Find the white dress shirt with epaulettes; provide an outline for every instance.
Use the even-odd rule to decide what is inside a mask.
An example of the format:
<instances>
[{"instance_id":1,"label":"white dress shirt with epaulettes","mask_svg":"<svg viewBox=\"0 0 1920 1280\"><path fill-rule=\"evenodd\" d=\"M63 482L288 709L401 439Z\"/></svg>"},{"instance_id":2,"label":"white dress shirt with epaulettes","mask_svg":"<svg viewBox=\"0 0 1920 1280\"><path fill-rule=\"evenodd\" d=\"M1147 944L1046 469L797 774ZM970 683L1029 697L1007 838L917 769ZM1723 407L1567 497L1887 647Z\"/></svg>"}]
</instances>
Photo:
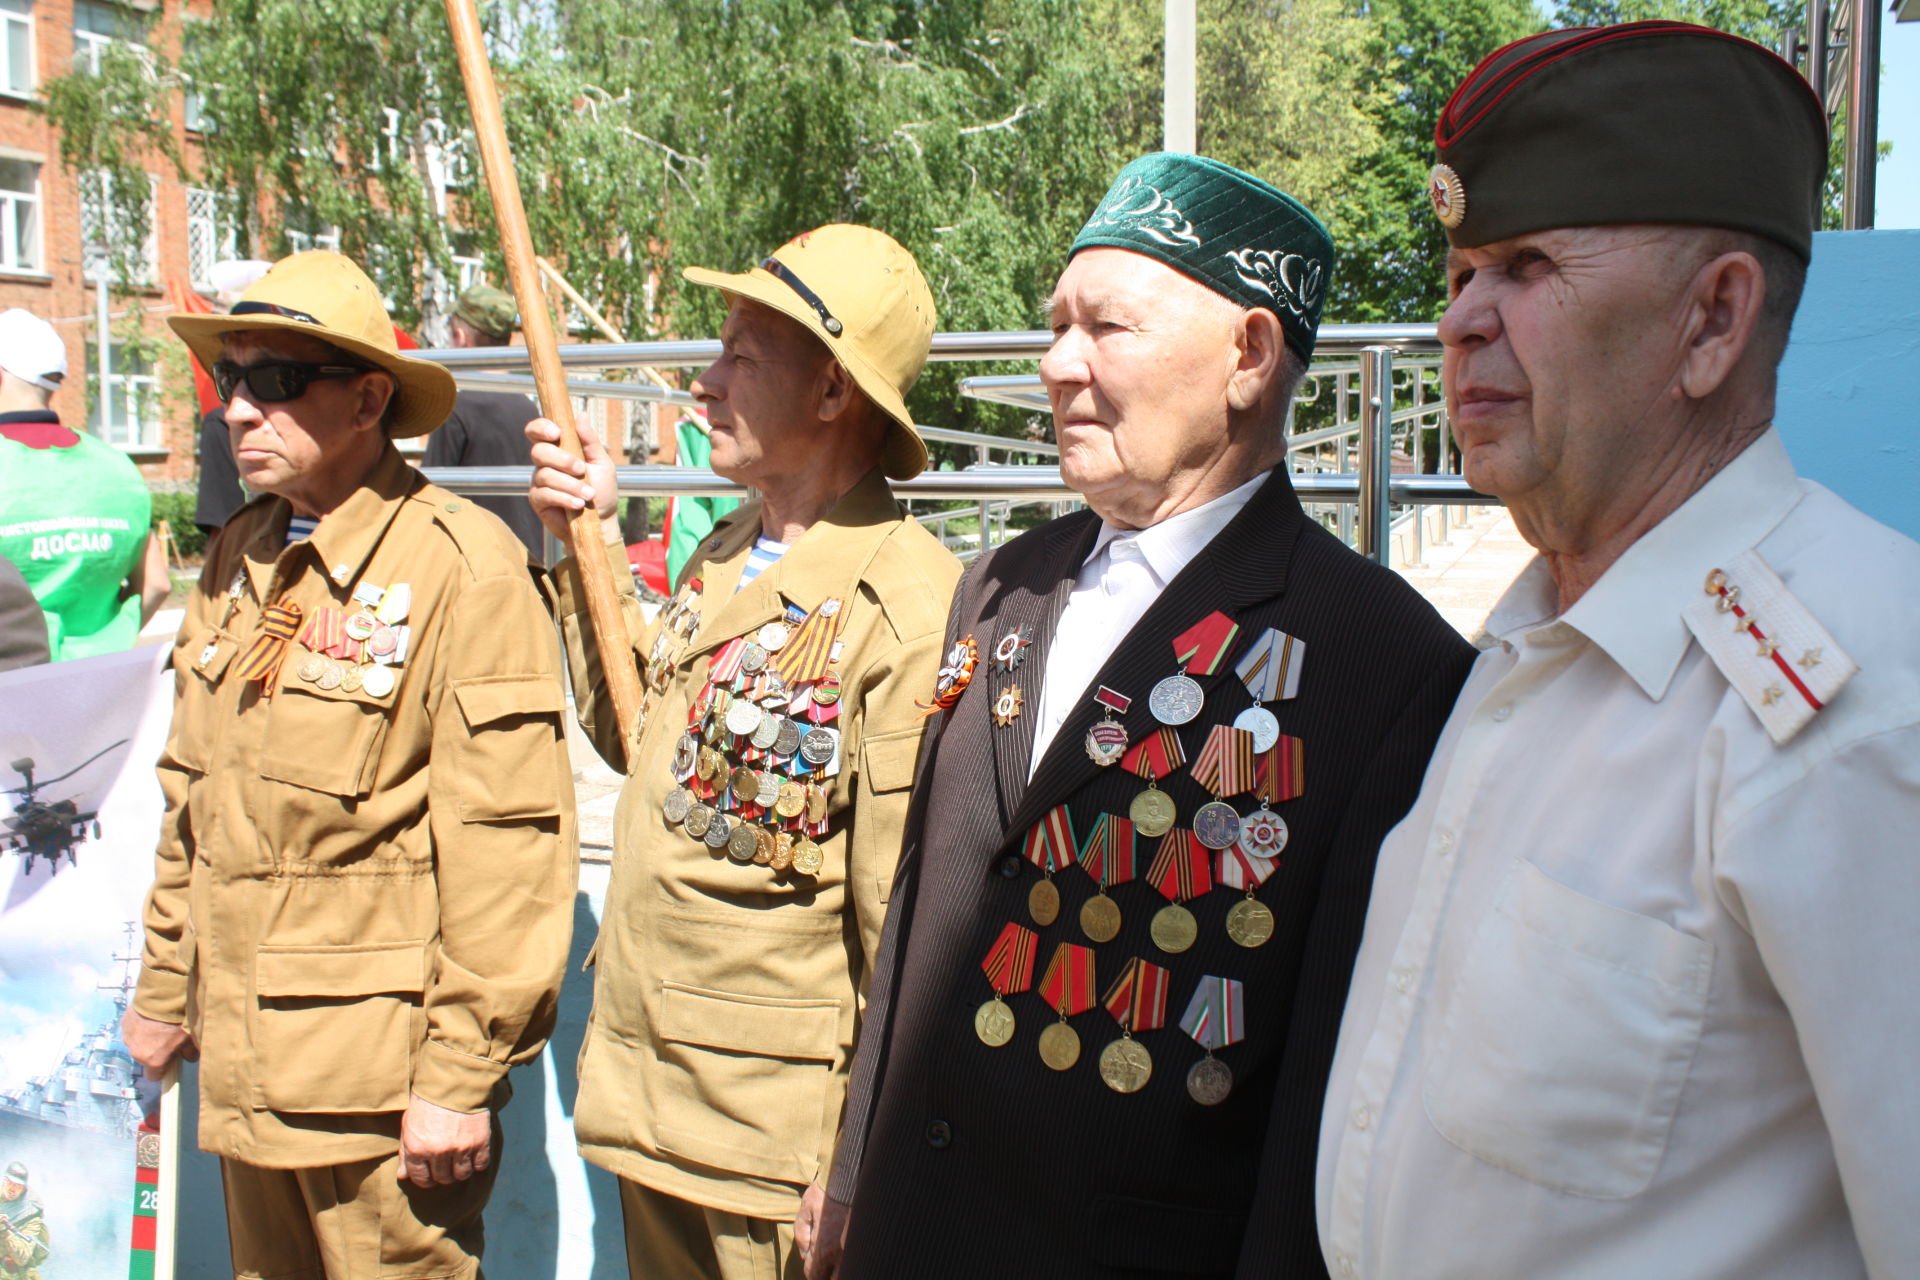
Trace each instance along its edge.
<instances>
[{"instance_id":1,"label":"white dress shirt with epaulettes","mask_svg":"<svg viewBox=\"0 0 1920 1280\"><path fill-rule=\"evenodd\" d=\"M1322 1244L1333 1275L1396 1279L1815 1280L1920 1276L1920 753L1920 547L1798 476L1771 430L1631 548L1563 615L1542 561L1527 568L1488 620L1495 646L1479 658L1436 750L1415 807L1384 843L1323 1113L1316 1201ZM1788 742L1776 745L1745 698L1681 620L1711 571L1754 549L1861 668ZM1822 656L1781 650L1797 671L1813 672Z\"/></svg>"}]
</instances>

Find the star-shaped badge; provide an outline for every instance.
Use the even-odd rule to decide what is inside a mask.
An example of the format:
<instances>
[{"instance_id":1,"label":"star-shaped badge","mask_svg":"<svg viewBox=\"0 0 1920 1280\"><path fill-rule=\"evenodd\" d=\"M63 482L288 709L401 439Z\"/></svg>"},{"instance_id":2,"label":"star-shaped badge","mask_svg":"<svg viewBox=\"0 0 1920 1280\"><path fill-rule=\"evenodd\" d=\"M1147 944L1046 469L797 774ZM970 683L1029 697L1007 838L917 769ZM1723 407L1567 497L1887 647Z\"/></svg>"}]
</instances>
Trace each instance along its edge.
<instances>
[{"instance_id":1,"label":"star-shaped badge","mask_svg":"<svg viewBox=\"0 0 1920 1280\"><path fill-rule=\"evenodd\" d=\"M1018 686L1010 685L999 693L993 707L993 716L996 724L1002 727L1010 726L1020 715L1024 705L1024 698Z\"/></svg>"},{"instance_id":2,"label":"star-shaped badge","mask_svg":"<svg viewBox=\"0 0 1920 1280\"><path fill-rule=\"evenodd\" d=\"M1017 626L999 639L993 651L992 658L995 668L1001 671L1010 673L1018 669L1024 660L1025 650L1031 643L1031 627Z\"/></svg>"}]
</instances>

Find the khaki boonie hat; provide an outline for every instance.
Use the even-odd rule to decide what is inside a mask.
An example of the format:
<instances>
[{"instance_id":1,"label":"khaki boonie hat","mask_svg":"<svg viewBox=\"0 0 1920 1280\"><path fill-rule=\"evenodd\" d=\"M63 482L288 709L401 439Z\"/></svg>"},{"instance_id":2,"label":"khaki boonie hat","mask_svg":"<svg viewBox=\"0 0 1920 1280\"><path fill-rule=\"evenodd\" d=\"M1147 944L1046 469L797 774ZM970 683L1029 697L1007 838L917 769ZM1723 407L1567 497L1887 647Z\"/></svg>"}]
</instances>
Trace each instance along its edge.
<instances>
[{"instance_id":1,"label":"khaki boonie hat","mask_svg":"<svg viewBox=\"0 0 1920 1280\"><path fill-rule=\"evenodd\" d=\"M925 469L928 455L903 401L925 365L937 319L931 292L912 255L888 235L874 229L850 224L832 224L796 237L746 273L729 274L693 266L682 271L685 279L766 305L796 320L819 338L860 387L896 424L888 434L882 470L892 479L910 479Z\"/></svg>"},{"instance_id":2,"label":"khaki boonie hat","mask_svg":"<svg viewBox=\"0 0 1920 1280\"><path fill-rule=\"evenodd\" d=\"M316 338L334 345L393 375L398 383L388 434L394 438L424 435L442 425L453 407L456 391L452 374L437 364L400 355L390 317L373 282L348 257L328 251L311 251L284 258L244 292L229 315L173 315L167 321L208 371L220 357L223 336L243 332L283 332Z\"/></svg>"}]
</instances>

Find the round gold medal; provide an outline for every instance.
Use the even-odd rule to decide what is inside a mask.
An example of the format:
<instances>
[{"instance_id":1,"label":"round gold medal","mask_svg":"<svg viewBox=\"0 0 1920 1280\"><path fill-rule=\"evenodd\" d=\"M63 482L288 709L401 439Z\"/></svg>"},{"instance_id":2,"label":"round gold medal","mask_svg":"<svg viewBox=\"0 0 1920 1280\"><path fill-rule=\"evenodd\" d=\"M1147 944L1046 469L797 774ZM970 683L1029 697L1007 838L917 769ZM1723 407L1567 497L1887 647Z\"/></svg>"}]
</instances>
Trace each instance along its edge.
<instances>
[{"instance_id":1,"label":"round gold medal","mask_svg":"<svg viewBox=\"0 0 1920 1280\"><path fill-rule=\"evenodd\" d=\"M817 825L825 819L827 808L827 796L824 788L815 784L808 783L805 790L806 808L806 819L808 823Z\"/></svg>"},{"instance_id":2,"label":"round gold medal","mask_svg":"<svg viewBox=\"0 0 1920 1280\"><path fill-rule=\"evenodd\" d=\"M1107 1045L1101 1054L1099 1065L1102 1079L1111 1089L1123 1094L1135 1093L1144 1087L1151 1077L1152 1063L1150 1055L1142 1045L1130 1037L1124 1037Z\"/></svg>"},{"instance_id":3,"label":"round gold medal","mask_svg":"<svg viewBox=\"0 0 1920 1280\"><path fill-rule=\"evenodd\" d=\"M805 790L800 783L788 782L781 786L774 807L776 813L785 818L792 818L799 815L805 806Z\"/></svg>"},{"instance_id":4,"label":"round gold medal","mask_svg":"<svg viewBox=\"0 0 1920 1280\"><path fill-rule=\"evenodd\" d=\"M321 673L315 682L320 689L330 691L337 689L343 684L345 669L341 664L331 661L326 663Z\"/></svg>"},{"instance_id":5,"label":"round gold medal","mask_svg":"<svg viewBox=\"0 0 1920 1280\"><path fill-rule=\"evenodd\" d=\"M794 852L794 837L789 833L781 832L774 837L774 846L769 864L771 868L777 872L784 872L792 866Z\"/></svg>"},{"instance_id":6,"label":"round gold medal","mask_svg":"<svg viewBox=\"0 0 1920 1280\"><path fill-rule=\"evenodd\" d=\"M1197 924L1191 912L1179 904L1170 903L1155 914L1149 930L1153 941L1162 951L1172 954L1182 953L1191 947L1197 938Z\"/></svg>"},{"instance_id":7,"label":"round gold medal","mask_svg":"<svg viewBox=\"0 0 1920 1280\"><path fill-rule=\"evenodd\" d=\"M364 685L366 669L358 666L350 666L345 668L340 687L343 692L352 693L360 691Z\"/></svg>"},{"instance_id":8,"label":"round gold medal","mask_svg":"<svg viewBox=\"0 0 1920 1280\"><path fill-rule=\"evenodd\" d=\"M1078 1035L1066 1021L1057 1021L1046 1028L1041 1034L1039 1042L1041 1059L1050 1068L1057 1071L1066 1071L1076 1064L1080 1055L1080 1043Z\"/></svg>"},{"instance_id":9,"label":"round gold medal","mask_svg":"<svg viewBox=\"0 0 1920 1280\"><path fill-rule=\"evenodd\" d=\"M977 1009L974 1021L977 1037L989 1047L1000 1047L1009 1043L1013 1036L1016 1024L1012 1009L997 995Z\"/></svg>"},{"instance_id":10,"label":"round gold medal","mask_svg":"<svg viewBox=\"0 0 1920 1280\"><path fill-rule=\"evenodd\" d=\"M741 766L733 769L730 779L731 788L736 802L752 802L759 789L759 778L750 767Z\"/></svg>"},{"instance_id":11,"label":"round gold medal","mask_svg":"<svg viewBox=\"0 0 1920 1280\"><path fill-rule=\"evenodd\" d=\"M1150 788L1136 795L1130 805L1129 814L1138 834L1152 838L1163 836L1172 828L1177 816L1176 806L1166 793L1155 788Z\"/></svg>"},{"instance_id":12,"label":"round gold medal","mask_svg":"<svg viewBox=\"0 0 1920 1280\"><path fill-rule=\"evenodd\" d=\"M1102 892L1083 903L1079 913L1079 921L1084 934L1092 941L1099 943L1111 941L1120 931L1122 920L1121 912L1112 898Z\"/></svg>"},{"instance_id":13,"label":"round gold medal","mask_svg":"<svg viewBox=\"0 0 1920 1280\"><path fill-rule=\"evenodd\" d=\"M754 826L756 848L751 860L755 865L770 866L775 846L775 836L766 827Z\"/></svg>"},{"instance_id":14,"label":"round gold medal","mask_svg":"<svg viewBox=\"0 0 1920 1280\"><path fill-rule=\"evenodd\" d=\"M704 781L713 781L726 766L725 758L716 750L710 746L701 748L698 757L698 774Z\"/></svg>"},{"instance_id":15,"label":"round gold medal","mask_svg":"<svg viewBox=\"0 0 1920 1280\"><path fill-rule=\"evenodd\" d=\"M1275 919L1270 909L1256 899L1249 896L1236 904L1227 915L1226 929L1231 940L1242 947L1255 948L1264 944L1272 937L1275 927Z\"/></svg>"},{"instance_id":16,"label":"round gold medal","mask_svg":"<svg viewBox=\"0 0 1920 1280\"><path fill-rule=\"evenodd\" d=\"M793 852L792 869L802 875L816 876L824 866L824 855L820 846L809 839L802 839L796 845Z\"/></svg>"},{"instance_id":17,"label":"round gold medal","mask_svg":"<svg viewBox=\"0 0 1920 1280\"><path fill-rule=\"evenodd\" d=\"M689 836L698 839L703 839L715 816L714 810L703 803L696 803L690 807L684 818L684 828Z\"/></svg>"},{"instance_id":18,"label":"round gold medal","mask_svg":"<svg viewBox=\"0 0 1920 1280\"><path fill-rule=\"evenodd\" d=\"M1231 1069L1223 1062L1209 1055L1198 1062L1188 1071L1186 1082L1188 1091L1193 1100L1203 1106L1213 1106L1223 1101L1231 1092L1233 1080Z\"/></svg>"},{"instance_id":19,"label":"round gold medal","mask_svg":"<svg viewBox=\"0 0 1920 1280\"><path fill-rule=\"evenodd\" d=\"M300 679L309 683L316 682L325 667L325 660L318 657L309 657L301 663L297 670L297 674Z\"/></svg>"},{"instance_id":20,"label":"round gold medal","mask_svg":"<svg viewBox=\"0 0 1920 1280\"><path fill-rule=\"evenodd\" d=\"M1041 878L1030 888L1028 902L1030 915L1035 923L1043 927L1050 925L1058 918L1061 905L1061 898L1057 887L1051 879Z\"/></svg>"}]
</instances>

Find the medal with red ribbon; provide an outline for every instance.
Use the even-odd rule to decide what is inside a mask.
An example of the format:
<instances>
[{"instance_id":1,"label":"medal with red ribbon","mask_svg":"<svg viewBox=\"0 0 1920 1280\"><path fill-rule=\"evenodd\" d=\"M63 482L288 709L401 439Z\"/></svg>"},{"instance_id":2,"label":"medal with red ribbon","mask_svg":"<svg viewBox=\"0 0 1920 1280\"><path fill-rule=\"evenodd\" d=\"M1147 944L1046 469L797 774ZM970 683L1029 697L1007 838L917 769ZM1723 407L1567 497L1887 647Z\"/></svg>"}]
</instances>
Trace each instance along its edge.
<instances>
[{"instance_id":1,"label":"medal with red ribbon","mask_svg":"<svg viewBox=\"0 0 1920 1280\"><path fill-rule=\"evenodd\" d=\"M1231 1069L1214 1056L1215 1050L1231 1046L1244 1038L1243 1011L1243 984L1238 981L1209 975L1202 978L1180 1022L1182 1029L1206 1051L1206 1056L1189 1070L1186 1087L1194 1100L1204 1106L1217 1105L1230 1094L1233 1082Z\"/></svg>"},{"instance_id":2,"label":"medal with red ribbon","mask_svg":"<svg viewBox=\"0 0 1920 1280\"><path fill-rule=\"evenodd\" d=\"M1094 942L1106 942L1117 936L1122 922L1120 910L1107 891L1112 886L1132 881L1137 875L1134 823L1127 818L1103 813L1097 819L1086 844L1081 851L1081 866L1097 884L1096 894L1081 906L1079 917L1083 932Z\"/></svg>"},{"instance_id":3,"label":"medal with red ribbon","mask_svg":"<svg viewBox=\"0 0 1920 1280\"><path fill-rule=\"evenodd\" d=\"M1169 904L1156 913L1151 925L1151 936L1161 950L1174 955L1187 950L1197 937L1197 924L1191 912L1181 904L1212 890L1211 853L1188 829L1174 828L1163 837L1147 875L1148 882L1168 900Z\"/></svg>"},{"instance_id":4,"label":"medal with red ribbon","mask_svg":"<svg viewBox=\"0 0 1920 1280\"><path fill-rule=\"evenodd\" d=\"M1015 1030L1015 1017L1005 1001L1006 996L1026 991L1031 987L1037 951L1037 933L1010 921L1004 928L981 964L994 993L993 997L978 1009L975 1016L976 1035L990 1047L1000 1047L1009 1042Z\"/></svg>"},{"instance_id":5,"label":"medal with red ribbon","mask_svg":"<svg viewBox=\"0 0 1920 1280\"><path fill-rule=\"evenodd\" d=\"M1071 1068L1080 1057L1079 1037L1067 1020L1093 1006L1095 999L1095 958L1091 948L1063 942L1056 948L1042 978L1039 993L1048 1006L1058 1012L1059 1020L1045 1029L1040 1038L1040 1057L1051 1068L1060 1072Z\"/></svg>"},{"instance_id":6,"label":"medal with red ribbon","mask_svg":"<svg viewBox=\"0 0 1920 1280\"><path fill-rule=\"evenodd\" d=\"M1147 780L1149 789L1136 795L1130 805L1130 817L1139 833L1151 838L1161 836L1171 829L1177 817L1177 810L1171 798L1157 788L1157 778L1169 775L1184 765L1186 758L1177 733L1173 728L1163 726L1127 750L1121 764L1130 772Z\"/></svg>"},{"instance_id":7,"label":"medal with red ribbon","mask_svg":"<svg viewBox=\"0 0 1920 1280\"><path fill-rule=\"evenodd\" d=\"M296 603L286 601L267 606L263 613L261 634L256 635L238 661L236 671L240 678L260 683L262 697L272 697L275 680L290 643L299 630L303 612L302 607Z\"/></svg>"},{"instance_id":8,"label":"medal with red ribbon","mask_svg":"<svg viewBox=\"0 0 1920 1280\"><path fill-rule=\"evenodd\" d=\"M1204 694L1193 675L1213 675L1224 665L1239 633L1239 625L1224 613L1215 611L1176 637L1171 644L1182 672L1165 678L1155 685L1149 696L1149 706L1156 719L1166 725L1182 725L1194 720L1204 704Z\"/></svg>"},{"instance_id":9,"label":"medal with red ribbon","mask_svg":"<svg viewBox=\"0 0 1920 1280\"><path fill-rule=\"evenodd\" d=\"M1304 791L1303 744L1298 737L1282 735L1267 749L1258 754L1254 792L1265 803L1279 803L1299 797Z\"/></svg>"},{"instance_id":10,"label":"medal with red ribbon","mask_svg":"<svg viewBox=\"0 0 1920 1280\"><path fill-rule=\"evenodd\" d=\"M708 682L716 686L723 687L730 686L740 676L748 642L745 637L737 637L724 643L709 659Z\"/></svg>"},{"instance_id":11,"label":"medal with red ribbon","mask_svg":"<svg viewBox=\"0 0 1920 1280\"><path fill-rule=\"evenodd\" d=\"M1254 734L1245 730L1225 725L1215 725L1210 731L1192 770L1194 781L1214 795L1215 799L1201 806L1194 814L1193 827L1200 842L1212 850L1229 848L1240 836L1240 818L1237 810L1225 798L1245 792L1255 784Z\"/></svg>"},{"instance_id":12,"label":"medal with red ribbon","mask_svg":"<svg viewBox=\"0 0 1920 1280\"><path fill-rule=\"evenodd\" d=\"M1103 718L1089 729L1085 741L1085 749L1095 764L1104 768L1118 762L1127 749L1129 737L1124 727L1114 717L1116 713L1124 715L1132 700L1105 686L1099 686L1094 699L1103 709Z\"/></svg>"},{"instance_id":13,"label":"medal with red ribbon","mask_svg":"<svg viewBox=\"0 0 1920 1280\"><path fill-rule=\"evenodd\" d=\"M837 598L828 598L812 611L770 659L770 663L789 685L819 680L827 674L833 655L834 643L844 617L843 602Z\"/></svg>"},{"instance_id":14,"label":"medal with red ribbon","mask_svg":"<svg viewBox=\"0 0 1920 1280\"><path fill-rule=\"evenodd\" d=\"M1283 734L1258 757L1254 790L1261 802L1259 809L1243 818L1235 845L1220 854L1220 881L1245 891L1247 897L1229 911L1226 924L1230 938L1243 947L1258 947L1271 938L1275 925L1271 910L1255 898L1256 891L1272 873L1290 837L1287 821L1268 807L1273 803L1293 799L1303 792L1303 753L1300 739Z\"/></svg>"},{"instance_id":15,"label":"medal with red ribbon","mask_svg":"<svg viewBox=\"0 0 1920 1280\"><path fill-rule=\"evenodd\" d=\"M1060 906L1060 894L1052 878L1056 871L1075 865L1078 856L1069 807L1061 805L1051 810L1028 833L1023 846L1023 855L1043 872L1043 878L1035 883L1029 893L1029 911L1036 923L1044 927L1057 920Z\"/></svg>"},{"instance_id":16,"label":"medal with red ribbon","mask_svg":"<svg viewBox=\"0 0 1920 1280\"><path fill-rule=\"evenodd\" d=\"M1155 1030L1165 1025L1170 975L1165 968L1135 957L1129 961L1103 997L1102 1004L1123 1030L1121 1038L1107 1045L1100 1056L1100 1070L1103 1081L1116 1092L1127 1094L1138 1092L1151 1078L1152 1060L1144 1046L1134 1039L1134 1033Z\"/></svg>"}]
</instances>

